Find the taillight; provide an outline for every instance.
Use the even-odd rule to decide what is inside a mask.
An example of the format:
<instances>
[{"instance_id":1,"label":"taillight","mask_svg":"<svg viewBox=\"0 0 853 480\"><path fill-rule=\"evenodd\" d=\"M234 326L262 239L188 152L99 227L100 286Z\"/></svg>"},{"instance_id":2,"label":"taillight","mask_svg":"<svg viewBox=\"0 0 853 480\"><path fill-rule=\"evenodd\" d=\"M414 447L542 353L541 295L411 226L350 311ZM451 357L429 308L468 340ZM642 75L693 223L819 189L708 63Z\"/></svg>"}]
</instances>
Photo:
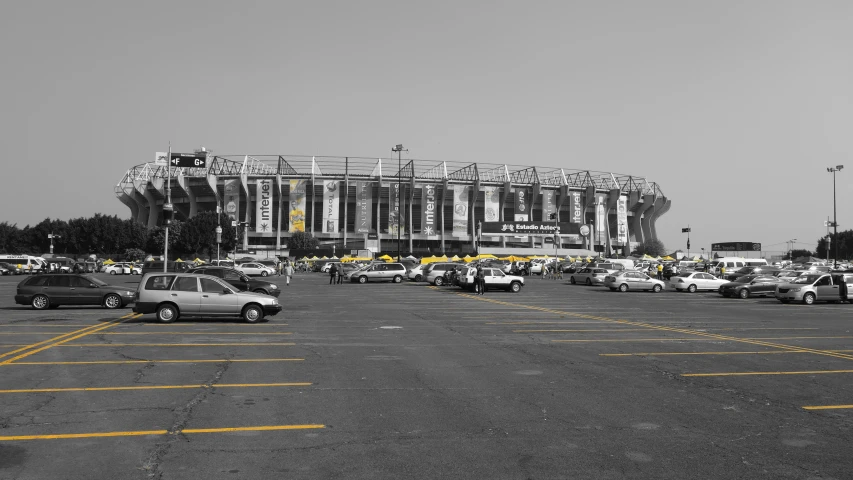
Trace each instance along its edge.
<instances>
[{"instance_id":1,"label":"taillight","mask_svg":"<svg viewBox=\"0 0 853 480\"><path fill-rule=\"evenodd\" d=\"M684 280L682 278L678 278L677 282L680 283L684 283Z\"/></svg>"}]
</instances>

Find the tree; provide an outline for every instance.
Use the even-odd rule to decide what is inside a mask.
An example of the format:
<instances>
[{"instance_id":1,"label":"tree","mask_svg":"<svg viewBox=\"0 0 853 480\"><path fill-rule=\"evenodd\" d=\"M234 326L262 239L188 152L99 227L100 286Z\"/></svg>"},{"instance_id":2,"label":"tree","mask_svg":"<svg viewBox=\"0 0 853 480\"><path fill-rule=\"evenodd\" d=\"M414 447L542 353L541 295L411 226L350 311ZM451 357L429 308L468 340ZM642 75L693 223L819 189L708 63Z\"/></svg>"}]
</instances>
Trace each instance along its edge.
<instances>
[{"instance_id":1,"label":"tree","mask_svg":"<svg viewBox=\"0 0 853 480\"><path fill-rule=\"evenodd\" d=\"M636 249L633 253L635 255L642 255L646 254L653 257L661 256L666 254L665 246L660 240L656 239L648 239L638 245Z\"/></svg>"},{"instance_id":2,"label":"tree","mask_svg":"<svg viewBox=\"0 0 853 480\"><path fill-rule=\"evenodd\" d=\"M147 237L146 250L150 252L156 256L160 256L164 250L165 242L165 228L159 226L150 230ZM177 220L173 220L170 226L169 233L169 247L172 252L181 234L182 222Z\"/></svg>"},{"instance_id":3,"label":"tree","mask_svg":"<svg viewBox=\"0 0 853 480\"><path fill-rule=\"evenodd\" d=\"M221 225L222 231L220 249L220 253L231 251L235 245L235 228L231 226L230 221L225 214L218 215L213 212L203 212L183 222L178 242L175 247L177 252L199 254L207 253L212 258L215 254L217 245L216 240L216 227Z\"/></svg>"},{"instance_id":4,"label":"tree","mask_svg":"<svg viewBox=\"0 0 853 480\"><path fill-rule=\"evenodd\" d=\"M294 250L309 249L313 249L319 246L319 240L314 237L310 232L294 232L291 237L288 244L289 249Z\"/></svg>"},{"instance_id":5,"label":"tree","mask_svg":"<svg viewBox=\"0 0 853 480\"><path fill-rule=\"evenodd\" d=\"M145 261L146 255L144 251L140 249L136 248L127 248L124 253L126 261Z\"/></svg>"},{"instance_id":6,"label":"tree","mask_svg":"<svg viewBox=\"0 0 853 480\"><path fill-rule=\"evenodd\" d=\"M795 249L791 251L791 257L786 256L785 258L789 260L793 260L802 257L810 257L816 254L808 250L802 249Z\"/></svg>"},{"instance_id":7,"label":"tree","mask_svg":"<svg viewBox=\"0 0 853 480\"><path fill-rule=\"evenodd\" d=\"M834 258L836 250L835 241L839 242L837 246L838 248L839 259L849 258L853 251L853 230L838 231L837 238L835 234L829 234L830 241L827 252L827 237L825 236L818 239L815 254L818 258Z\"/></svg>"}]
</instances>

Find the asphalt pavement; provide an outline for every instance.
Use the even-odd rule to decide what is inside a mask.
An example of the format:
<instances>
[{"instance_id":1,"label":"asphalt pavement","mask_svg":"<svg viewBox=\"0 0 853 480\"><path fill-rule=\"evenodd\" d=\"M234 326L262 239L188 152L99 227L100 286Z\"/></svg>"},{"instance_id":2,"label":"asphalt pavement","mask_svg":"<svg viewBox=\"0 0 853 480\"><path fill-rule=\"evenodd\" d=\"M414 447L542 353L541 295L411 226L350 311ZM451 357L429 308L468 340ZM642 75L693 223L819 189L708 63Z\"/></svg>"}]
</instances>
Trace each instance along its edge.
<instances>
[{"instance_id":1,"label":"asphalt pavement","mask_svg":"<svg viewBox=\"0 0 853 480\"><path fill-rule=\"evenodd\" d=\"M43 312L14 304L15 285L25 277L0 278L0 479L142 479L227 478L392 479L413 478L612 479L635 478L676 479L851 479L851 437L853 406L853 304L782 305L773 298L729 299L715 293L617 292L531 276L521 293L491 292L479 297L452 287L435 287L421 283L328 285L328 275L298 273L288 288L281 277L271 277L282 289L283 312L255 326L224 319L190 319L165 326L125 310L65 306ZM134 288L139 277L98 275L100 279Z\"/></svg>"}]
</instances>

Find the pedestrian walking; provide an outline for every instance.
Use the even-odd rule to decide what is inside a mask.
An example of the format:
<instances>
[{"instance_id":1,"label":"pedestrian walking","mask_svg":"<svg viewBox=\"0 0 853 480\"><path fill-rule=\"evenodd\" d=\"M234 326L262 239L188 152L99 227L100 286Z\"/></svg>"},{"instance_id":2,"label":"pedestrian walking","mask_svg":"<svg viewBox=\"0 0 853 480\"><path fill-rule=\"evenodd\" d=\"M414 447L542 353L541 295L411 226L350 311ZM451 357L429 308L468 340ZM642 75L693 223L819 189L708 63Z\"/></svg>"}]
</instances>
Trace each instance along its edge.
<instances>
[{"instance_id":1,"label":"pedestrian walking","mask_svg":"<svg viewBox=\"0 0 853 480\"><path fill-rule=\"evenodd\" d=\"M840 274L833 276L833 281L838 284L839 288L839 296L840 298L839 303L848 303L848 288L846 279L844 274Z\"/></svg>"},{"instance_id":2,"label":"pedestrian walking","mask_svg":"<svg viewBox=\"0 0 853 480\"><path fill-rule=\"evenodd\" d=\"M289 263L291 262L285 262L283 268L284 273L286 280L286 285L289 286L292 277L294 273L294 271L293 266Z\"/></svg>"},{"instance_id":3,"label":"pedestrian walking","mask_svg":"<svg viewBox=\"0 0 853 480\"><path fill-rule=\"evenodd\" d=\"M559 279L563 279L563 270L562 263L558 262L555 267L555 270L554 279L558 279L556 278L559 277Z\"/></svg>"},{"instance_id":4,"label":"pedestrian walking","mask_svg":"<svg viewBox=\"0 0 853 480\"><path fill-rule=\"evenodd\" d=\"M336 265L332 264L329 270L330 278L329 285L334 284L336 280L338 270Z\"/></svg>"},{"instance_id":5,"label":"pedestrian walking","mask_svg":"<svg viewBox=\"0 0 853 480\"><path fill-rule=\"evenodd\" d=\"M337 265L336 263L337 269L337 274L336 272L337 277L336 282L338 284L342 284L344 273L344 269L343 271L342 265Z\"/></svg>"},{"instance_id":6,"label":"pedestrian walking","mask_svg":"<svg viewBox=\"0 0 853 480\"><path fill-rule=\"evenodd\" d=\"M657 279L659 280L663 280L663 264L658 264L657 267Z\"/></svg>"},{"instance_id":7,"label":"pedestrian walking","mask_svg":"<svg viewBox=\"0 0 853 480\"><path fill-rule=\"evenodd\" d=\"M725 279L726 278L725 276L726 270L725 266L721 266L720 269L720 274L719 278L721 279Z\"/></svg>"},{"instance_id":8,"label":"pedestrian walking","mask_svg":"<svg viewBox=\"0 0 853 480\"><path fill-rule=\"evenodd\" d=\"M482 266L478 266L477 269L476 279L478 291L479 291L479 295L484 295L485 291L485 272Z\"/></svg>"},{"instance_id":9,"label":"pedestrian walking","mask_svg":"<svg viewBox=\"0 0 853 480\"><path fill-rule=\"evenodd\" d=\"M276 265L277 275L280 276L282 275L282 271L284 266L284 262L279 261Z\"/></svg>"}]
</instances>

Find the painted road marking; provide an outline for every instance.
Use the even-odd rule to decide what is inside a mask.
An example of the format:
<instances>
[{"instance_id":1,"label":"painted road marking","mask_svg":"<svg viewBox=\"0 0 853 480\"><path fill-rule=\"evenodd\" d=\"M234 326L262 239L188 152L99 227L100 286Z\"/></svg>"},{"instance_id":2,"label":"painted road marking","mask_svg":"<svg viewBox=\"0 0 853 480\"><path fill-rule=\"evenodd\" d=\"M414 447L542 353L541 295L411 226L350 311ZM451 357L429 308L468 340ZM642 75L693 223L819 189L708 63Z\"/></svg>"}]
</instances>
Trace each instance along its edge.
<instances>
[{"instance_id":1,"label":"painted road marking","mask_svg":"<svg viewBox=\"0 0 853 480\"><path fill-rule=\"evenodd\" d=\"M583 332L625 332L648 331L648 329L627 329L611 328L609 329L539 329L517 330L512 330L513 333L550 333Z\"/></svg>"},{"instance_id":2,"label":"painted road marking","mask_svg":"<svg viewBox=\"0 0 853 480\"><path fill-rule=\"evenodd\" d=\"M803 406L802 408L806 410L821 410L844 409L853 409L853 405L828 405L824 406Z\"/></svg>"},{"instance_id":3,"label":"painted road marking","mask_svg":"<svg viewBox=\"0 0 853 480\"><path fill-rule=\"evenodd\" d=\"M204 429L185 429L174 431L162 430L105 432L70 434L38 435L8 436L0 436L0 441L15 441L38 440L89 438L131 436L164 435L178 435L204 433L220 433L254 431L276 431L291 430L324 429L326 425L318 424L307 424L303 425L281 425L259 426L214 428Z\"/></svg>"},{"instance_id":4,"label":"painted road marking","mask_svg":"<svg viewBox=\"0 0 853 480\"><path fill-rule=\"evenodd\" d=\"M291 382L287 383L272 383L250 384L212 384L178 385L146 386L101 387L58 388L20 389L0 390L0 394L21 393L76 392L113 391L157 390L174 389L224 388L247 388L278 387L311 386L313 383L303 382Z\"/></svg>"},{"instance_id":5,"label":"painted road marking","mask_svg":"<svg viewBox=\"0 0 853 480\"><path fill-rule=\"evenodd\" d=\"M159 363L237 363L270 362L293 362L304 361L304 358L284 358L276 359L216 359L200 360L196 359L190 360L138 360L106 361L52 362L19 362L7 364L11 366L42 365L82 365L105 364L136 364Z\"/></svg>"},{"instance_id":6,"label":"painted road marking","mask_svg":"<svg viewBox=\"0 0 853 480\"><path fill-rule=\"evenodd\" d=\"M680 374L684 377L701 377L724 376L749 376L772 375L800 375L823 374L832 374L853 373L853 370L825 370L821 371L791 371L759 372L731 372L709 373Z\"/></svg>"},{"instance_id":7,"label":"painted road marking","mask_svg":"<svg viewBox=\"0 0 853 480\"><path fill-rule=\"evenodd\" d=\"M112 347L121 346L125 347L130 346L159 347L188 347L211 346L293 346L297 344L292 342L276 343L272 342L250 343L241 343L175 343L171 344L149 343L120 343L98 344L78 344L72 343L60 345L60 347Z\"/></svg>"},{"instance_id":8,"label":"painted road marking","mask_svg":"<svg viewBox=\"0 0 853 480\"><path fill-rule=\"evenodd\" d=\"M141 316L141 314L132 313L123 316L116 320L111 321L104 324L98 324L62 335L18 349L0 355L0 359L18 353L22 354L10 359L0 362L0 366L9 364L14 361L50 348L82 337L94 332L109 328L118 324L125 320Z\"/></svg>"},{"instance_id":9,"label":"painted road marking","mask_svg":"<svg viewBox=\"0 0 853 480\"><path fill-rule=\"evenodd\" d=\"M630 353L608 354L599 354L599 356L610 357L645 356L667 356L690 355L751 355L774 354L810 353L808 350L777 350L773 351L770 350L766 351L718 351L696 352L652 352ZM839 353L840 352L853 352L853 350L826 350L829 352Z\"/></svg>"}]
</instances>

